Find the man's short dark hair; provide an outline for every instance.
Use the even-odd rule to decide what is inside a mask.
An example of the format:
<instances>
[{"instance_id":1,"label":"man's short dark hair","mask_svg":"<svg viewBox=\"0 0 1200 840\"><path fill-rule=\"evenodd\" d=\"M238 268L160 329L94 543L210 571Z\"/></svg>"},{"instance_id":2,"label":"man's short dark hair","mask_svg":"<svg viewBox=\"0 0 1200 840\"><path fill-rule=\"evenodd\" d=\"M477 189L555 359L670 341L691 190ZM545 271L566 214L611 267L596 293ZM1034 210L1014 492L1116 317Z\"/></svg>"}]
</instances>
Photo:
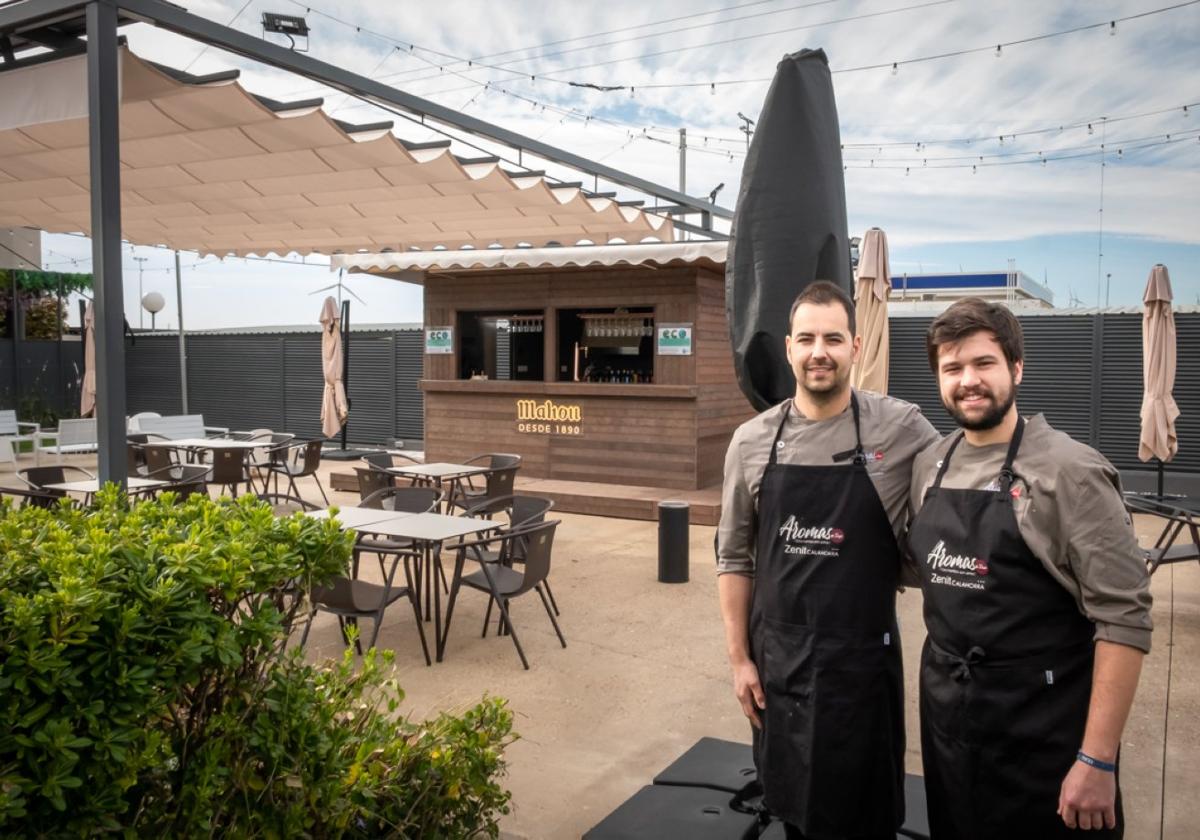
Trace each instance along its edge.
<instances>
[{"instance_id":1,"label":"man's short dark hair","mask_svg":"<svg viewBox=\"0 0 1200 840\"><path fill-rule=\"evenodd\" d=\"M838 285L828 280L816 280L808 285L795 299L790 310L788 323L790 335L795 312L801 304L830 305L836 303L840 304L846 311L851 339L856 335L856 327L855 304L851 297Z\"/></svg>"},{"instance_id":2,"label":"man's short dark hair","mask_svg":"<svg viewBox=\"0 0 1200 840\"><path fill-rule=\"evenodd\" d=\"M959 343L977 332L985 331L991 333L999 344L1011 370L1018 361L1023 360L1023 332L1018 320L1006 306L971 296L955 302L931 323L926 336L927 351L931 370L936 374L938 367L938 355L940 346Z\"/></svg>"}]
</instances>

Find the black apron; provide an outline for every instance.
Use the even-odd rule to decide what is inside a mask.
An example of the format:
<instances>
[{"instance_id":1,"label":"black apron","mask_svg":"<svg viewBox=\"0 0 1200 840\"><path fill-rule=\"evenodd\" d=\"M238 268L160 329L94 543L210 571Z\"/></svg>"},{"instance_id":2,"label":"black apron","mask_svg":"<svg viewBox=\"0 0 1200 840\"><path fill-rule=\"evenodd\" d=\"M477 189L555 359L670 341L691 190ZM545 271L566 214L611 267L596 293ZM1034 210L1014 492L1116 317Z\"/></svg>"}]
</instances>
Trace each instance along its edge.
<instances>
[{"instance_id":1,"label":"black apron","mask_svg":"<svg viewBox=\"0 0 1200 840\"><path fill-rule=\"evenodd\" d=\"M895 614L895 600L901 557L890 520L869 476L862 447L857 397L851 393L857 447L844 455L853 465L780 465L776 458L791 408L790 399L773 442L759 492L755 582L750 622L751 648L765 696L762 731L754 730L754 757L768 810L815 840L887 834L904 822L904 720L901 654Z\"/></svg>"},{"instance_id":2,"label":"black apron","mask_svg":"<svg viewBox=\"0 0 1200 840\"><path fill-rule=\"evenodd\" d=\"M946 489L941 485L962 434L949 448L909 530L908 547L921 571L927 639L923 649L920 676L921 739L931 834L934 840L1081 837L1077 830L1067 829L1057 811L1060 789L1082 743L1091 692L1094 626L1080 611L1067 590L1049 574L1021 537L1013 505L1013 465L1023 435L1024 420L1019 417L996 490ZM1118 838L1124 835L1119 790L1116 829L1084 832L1088 838Z\"/></svg>"}]
</instances>

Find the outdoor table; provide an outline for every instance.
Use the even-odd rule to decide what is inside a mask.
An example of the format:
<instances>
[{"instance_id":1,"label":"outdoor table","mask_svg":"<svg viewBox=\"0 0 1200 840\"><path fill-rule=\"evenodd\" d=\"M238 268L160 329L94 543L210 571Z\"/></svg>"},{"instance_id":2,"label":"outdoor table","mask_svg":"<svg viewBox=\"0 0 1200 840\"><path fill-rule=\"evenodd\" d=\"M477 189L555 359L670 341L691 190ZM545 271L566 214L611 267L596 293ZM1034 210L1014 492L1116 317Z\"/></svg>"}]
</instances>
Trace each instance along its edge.
<instances>
[{"instance_id":1,"label":"outdoor table","mask_svg":"<svg viewBox=\"0 0 1200 840\"><path fill-rule=\"evenodd\" d=\"M197 450L209 450L221 448L250 450L264 447L269 444L264 441L249 441L224 438L185 438L162 441L151 441L146 445L182 449L187 450L191 453Z\"/></svg>"},{"instance_id":2,"label":"outdoor table","mask_svg":"<svg viewBox=\"0 0 1200 840\"><path fill-rule=\"evenodd\" d=\"M101 483L99 479L82 479L71 481L44 485L44 489L80 493L84 495L85 504L89 502L92 496L100 490ZM139 477L127 477L127 491L131 493L138 491L150 490L168 485L170 482Z\"/></svg>"},{"instance_id":3,"label":"outdoor table","mask_svg":"<svg viewBox=\"0 0 1200 840\"><path fill-rule=\"evenodd\" d=\"M1131 513L1141 513L1165 519L1163 528L1153 546L1143 550L1149 573L1153 574L1160 564L1195 560L1200 561L1200 500L1125 493L1124 498L1126 509ZM1188 532L1191 544L1174 545L1185 528Z\"/></svg>"},{"instance_id":4,"label":"outdoor table","mask_svg":"<svg viewBox=\"0 0 1200 840\"><path fill-rule=\"evenodd\" d=\"M489 468L482 466L437 462L425 464L413 464L384 468L387 472L397 475L423 478L434 481L440 491L444 484L450 484L451 493L443 493L442 505L445 512L450 510L455 488L461 480L470 476L488 472Z\"/></svg>"},{"instance_id":5,"label":"outdoor table","mask_svg":"<svg viewBox=\"0 0 1200 840\"><path fill-rule=\"evenodd\" d=\"M364 508L356 506L340 506L336 515L342 529L370 530L367 526L399 517L414 515L400 512L371 508ZM334 515L329 508L304 513L305 515L316 519L327 519Z\"/></svg>"},{"instance_id":6,"label":"outdoor table","mask_svg":"<svg viewBox=\"0 0 1200 840\"><path fill-rule=\"evenodd\" d=\"M423 617L427 622L430 617L430 599L432 598L435 644L437 648L437 661L442 661L443 647L441 619L441 594L436 579L441 570L440 547L445 541L494 529L501 526L497 523L489 520L432 513L394 514L393 518L367 524L362 530L378 535L413 541L421 546L422 560L417 576L418 603L422 577L425 582L425 596L426 602Z\"/></svg>"}]
</instances>

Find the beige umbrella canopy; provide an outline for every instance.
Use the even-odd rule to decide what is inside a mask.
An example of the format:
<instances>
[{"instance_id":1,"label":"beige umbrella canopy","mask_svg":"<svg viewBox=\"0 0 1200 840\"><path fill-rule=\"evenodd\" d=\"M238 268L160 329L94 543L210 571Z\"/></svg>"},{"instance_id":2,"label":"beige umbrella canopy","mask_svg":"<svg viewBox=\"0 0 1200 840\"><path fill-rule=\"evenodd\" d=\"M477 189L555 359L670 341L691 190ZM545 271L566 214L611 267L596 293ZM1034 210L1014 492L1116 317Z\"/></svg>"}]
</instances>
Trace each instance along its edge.
<instances>
[{"instance_id":1,"label":"beige umbrella canopy","mask_svg":"<svg viewBox=\"0 0 1200 840\"><path fill-rule=\"evenodd\" d=\"M348 407L342 378L343 364L343 355L340 330L340 316L335 300L328 296L324 301L320 317L322 328L322 360L325 385L321 409L322 432L328 438L335 436L348 417Z\"/></svg>"},{"instance_id":2,"label":"beige umbrella canopy","mask_svg":"<svg viewBox=\"0 0 1200 840\"><path fill-rule=\"evenodd\" d=\"M80 417L87 417L94 413L96 405L96 390L94 322L94 304L90 301L86 307L82 325L84 333L84 372L80 394Z\"/></svg>"},{"instance_id":3,"label":"beige umbrella canopy","mask_svg":"<svg viewBox=\"0 0 1200 840\"><path fill-rule=\"evenodd\" d=\"M855 302L858 334L862 337L862 348L859 360L852 372L853 388L886 394L888 387L889 341L887 302L890 289L890 269L886 234L880 228L872 228L865 233L860 251Z\"/></svg>"},{"instance_id":4,"label":"beige umbrella canopy","mask_svg":"<svg viewBox=\"0 0 1200 840\"><path fill-rule=\"evenodd\" d=\"M1171 460L1179 449L1174 423L1180 413L1172 394L1176 372L1176 332L1172 308L1172 293L1167 268L1160 264L1152 268L1143 297L1145 307L1143 319L1143 358L1144 392L1141 413L1141 433L1139 443L1139 458L1143 461L1158 459L1160 463Z\"/></svg>"}]
</instances>

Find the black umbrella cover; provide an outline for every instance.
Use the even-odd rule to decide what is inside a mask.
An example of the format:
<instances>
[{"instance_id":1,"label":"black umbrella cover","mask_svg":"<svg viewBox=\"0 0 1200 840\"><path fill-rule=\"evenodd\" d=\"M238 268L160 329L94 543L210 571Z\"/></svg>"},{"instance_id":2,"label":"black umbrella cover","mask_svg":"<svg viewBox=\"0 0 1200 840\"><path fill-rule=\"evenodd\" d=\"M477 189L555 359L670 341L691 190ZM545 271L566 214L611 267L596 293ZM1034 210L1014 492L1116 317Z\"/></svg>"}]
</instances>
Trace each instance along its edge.
<instances>
[{"instance_id":1,"label":"black umbrella cover","mask_svg":"<svg viewBox=\"0 0 1200 840\"><path fill-rule=\"evenodd\" d=\"M788 314L795 296L817 278L832 281L853 295L844 182L838 118L828 62L823 50L805 50L783 57L764 102L743 171L727 257L726 304L736 371L742 391L759 412L795 394L795 380L785 356L784 338L789 331Z\"/></svg>"}]
</instances>

